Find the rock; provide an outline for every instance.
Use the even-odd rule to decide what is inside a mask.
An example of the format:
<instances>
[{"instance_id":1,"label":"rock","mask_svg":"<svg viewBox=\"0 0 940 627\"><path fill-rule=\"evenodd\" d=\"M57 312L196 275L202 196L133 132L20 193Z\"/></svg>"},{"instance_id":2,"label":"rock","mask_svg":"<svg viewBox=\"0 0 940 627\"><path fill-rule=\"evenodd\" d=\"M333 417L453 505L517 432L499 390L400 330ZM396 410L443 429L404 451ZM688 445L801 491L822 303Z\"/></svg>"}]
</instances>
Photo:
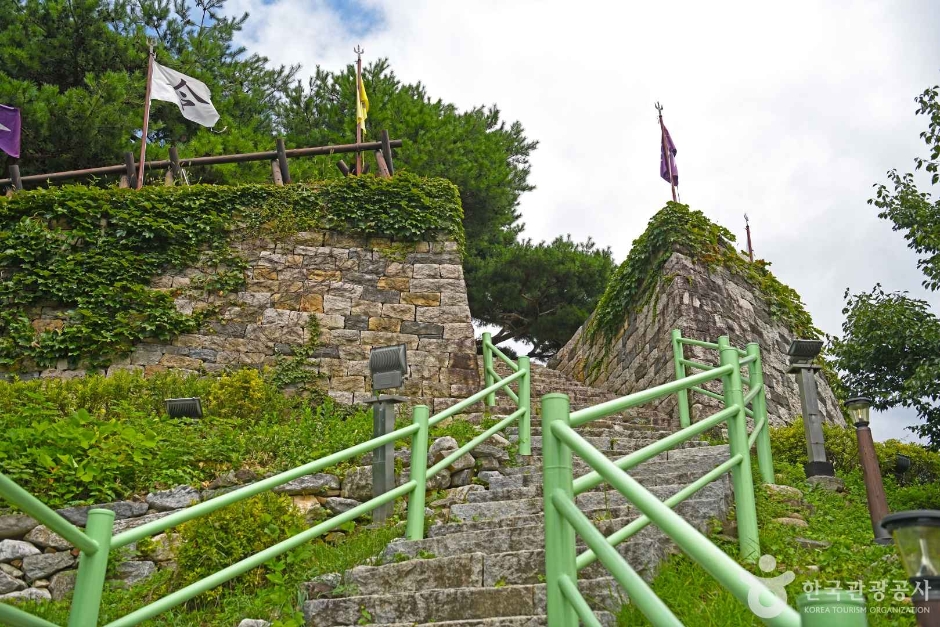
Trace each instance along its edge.
<instances>
[{"instance_id":1,"label":"rock","mask_svg":"<svg viewBox=\"0 0 940 627\"><path fill-rule=\"evenodd\" d=\"M451 486L455 487L470 486L473 476L473 469L467 469L456 472L451 475Z\"/></svg>"},{"instance_id":2,"label":"rock","mask_svg":"<svg viewBox=\"0 0 940 627\"><path fill-rule=\"evenodd\" d=\"M27 556L23 560L23 569L28 581L34 581L40 579L45 579L58 572L69 568L75 564L75 559L69 552L60 552Z\"/></svg>"},{"instance_id":3,"label":"rock","mask_svg":"<svg viewBox=\"0 0 940 627\"><path fill-rule=\"evenodd\" d=\"M361 504L359 501L340 497L330 497L325 499L323 504L332 514L340 514L348 511Z\"/></svg>"},{"instance_id":4,"label":"rock","mask_svg":"<svg viewBox=\"0 0 940 627\"><path fill-rule=\"evenodd\" d=\"M150 507L159 512L189 507L188 506L201 502L200 492L190 486L182 485L169 490L162 491L148 494L146 500Z\"/></svg>"},{"instance_id":5,"label":"rock","mask_svg":"<svg viewBox=\"0 0 940 627\"><path fill-rule=\"evenodd\" d=\"M178 536L170 536L165 532L151 538L151 544L147 547L146 551L140 551L144 556L155 562L163 562L175 559L175 548L178 543Z\"/></svg>"},{"instance_id":6,"label":"rock","mask_svg":"<svg viewBox=\"0 0 940 627\"><path fill-rule=\"evenodd\" d=\"M294 480L273 489L275 493L285 493L292 496L297 495L326 495L331 492L339 491L341 487L340 479L333 475L321 473L307 475Z\"/></svg>"},{"instance_id":7,"label":"rock","mask_svg":"<svg viewBox=\"0 0 940 627\"><path fill-rule=\"evenodd\" d=\"M803 520L805 521L805 517L802 514L794 512L789 514L788 515L787 517L796 519Z\"/></svg>"},{"instance_id":8,"label":"rock","mask_svg":"<svg viewBox=\"0 0 940 627\"><path fill-rule=\"evenodd\" d=\"M5 539L0 542L0 562L10 562L24 558L28 556L41 554L40 550L28 542L15 540Z\"/></svg>"},{"instance_id":9,"label":"rock","mask_svg":"<svg viewBox=\"0 0 940 627\"><path fill-rule=\"evenodd\" d=\"M451 483L451 475L449 471L443 468L441 471L426 480L426 490L440 490L449 487Z\"/></svg>"},{"instance_id":10,"label":"rock","mask_svg":"<svg viewBox=\"0 0 940 627\"><path fill-rule=\"evenodd\" d=\"M796 488L790 486L777 484L766 484L762 487L771 495L780 497L786 500L790 499L799 500L803 498L803 493Z\"/></svg>"},{"instance_id":11,"label":"rock","mask_svg":"<svg viewBox=\"0 0 940 627\"><path fill-rule=\"evenodd\" d=\"M473 492L484 490L483 486L473 484L461 487L453 488L446 491L445 497L429 504L433 507L445 507L455 504L467 502L468 495Z\"/></svg>"},{"instance_id":12,"label":"rock","mask_svg":"<svg viewBox=\"0 0 940 627\"><path fill-rule=\"evenodd\" d=\"M0 594L6 594L23 590L27 587L24 581L9 575L4 572L0 572Z\"/></svg>"},{"instance_id":13,"label":"rock","mask_svg":"<svg viewBox=\"0 0 940 627\"><path fill-rule=\"evenodd\" d=\"M334 589L340 585L342 581L342 576L338 573L327 573L314 578L306 584L308 597L313 599L322 598L330 598Z\"/></svg>"},{"instance_id":14,"label":"rock","mask_svg":"<svg viewBox=\"0 0 940 627\"><path fill-rule=\"evenodd\" d=\"M23 572L17 568L14 567L10 564L0 563L0 571L12 577L17 578L23 578L24 576Z\"/></svg>"},{"instance_id":15,"label":"rock","mask_svg":"<svg viewBox=\"0 0 940 627\"><path fill-rule=\"evenodd\" d=\"M488 485L492 479L498 479L503 477L503 475L497 471L493 470L486 470L478 473L477 478L482 482Z\"/></svg>"},{"instance_id":16,"label":"rock","mask_svg":"<svg viewBox=\"0 0 940 627\"><path fill-rule=\"evenodd\" d=\"M124 585L131 586L148 578L156 572L156 565L151 561L126 561L116 566L117 578L122 581Z\"/></svg>"},{"instance_id":17,"label":"rock","mask_svg":"<svg viewBox=\"0 0 940 627\"><path fill-rule=\"evenodd\" d=\"M238 625L237 627L270 627L271 623L269 621L258 619L243 619Z\"/></svg>"},{"instance_id":18,"label":"rock","mask_svg":"<svg viewBox=\"0 0 940 627\"><path fill-rule=\"evenodd\" d=\"M0 516L0 540L11 538L21 538L40 523L29 516L18 514Z\"/></svg>"},{"instance_id":19,"label":"rock","mask_svg":"<svg viewBox=\"0 0 940 627\"><path fill-rule=\"evenodd\" d=\"M49 580L44 579L40 579L32 582L32 587L40 589L44 589L48 588L50 584Z\"/></svg>"},{"instance_id":20,"label":"rock","mask_svg":"<svg viewBox=\"0 0 940 627\"><path fill-rule=\"evenodd\" d=\"M845 488L844 481L838 477L819 475L808 477L806 481L810 484L832 492L844 492Z\"/></svg>"},{"instance_id":21,"label":"rock","mask_svg":"<svg viewBox=\"0 0 940 627\"><path fill-rule=\"evenodd\" d=\"M429 465L436 464L455 451L459 448L457 440L450 436L447 436L436 439L431 445L428 452L428 457Z\"/></svg>"},{"instance_id":22,"label":"rock","mask_svg":"<svg viewBox=\"0 0 940 627\"><path fill-rule=\"evenodd\" d=\"M785 517L773 519L775 523L788 526L793 526L803 528L807 528L808 524L803 520L795 518Z\"/></svg>"},{"instance_id":23,"label":"rock","mask_svg":"<svg viewBox=\"0 0 940 627\"><path fill-rule=\"evenodd\" d=\"M236 481L240 484L244 484L251 483L256 481L258 477L257 473L252 470L245 468L235 471L235 477Z\"/></svg>"},{"instance_id":24,"label":"rock","mask_svg":"<svg viewBox=\"0 0 940 627\"><path fill-rule=\"evenodd\" d=\"M511 443L507 439L502 436L498 434L495 434L489 438L485 442L485 444L494 446L502 448L506 448L510 447Z\"/></svg>"},{"instance_id":25,"label":"rock","mask_svg":"<svg viewBox=\"0 0 940 627\"><path fill-rule=\"evenodd\" d=\"M480 458L478 455L477 460L477 466L480 471L485 472L497 471L499 467L499 463L497 459L490 457L486 457Z\"/></svg>"},{"instance_id":26,"label":"rock","mask_svg":"<svg viewBox=\"0 0 940 627\"><path fill-rule=\"evenodd\" d=\"M120 501L119 502L67 508L56 510L59 514L75 525L83 527L87 524L87 516L89 511L93 509L106 509L115 512L115 520L138 517L146 513L149 508L148 504L144 502Z\"/></svg>"},{"instance_id":27,"label":"rock","mask_svg":"<svg viewBox=\"0 0 940 627\"><path fill-rule=\"evenodd\" d=\"M214 490L239 485L239 482L234 471L229 471L219 476L208 484L207 489Z\"/></svg>"},{"instance_id":28,"label":"rock","mask_svg":"<svg viewBox=\"0 0 940 627\"><path fill-rule=\"evenodd\" d=\"M474 450L474 454L476 458L492 458L501 462L508 461L509 457L508 452L502 448L484 443L477 446Z\"/></svg>"},{"instance_id":29,"label":"rock","mask_svg":"<svg viewBox=\"0 0 940 627\"><path fill-rule=\"evenodd\" d=\"M67 570L55 574L50 581L48 589L54 601L58 601L62 600L74 589L77 572L77 570Z\"/></svg>"},{"instance_id":30,"label":"rock","mask_svg":"<svg viewBox=\"0 0 940 627\"><path fill-rule=\"evenodd\" d=\"M801 546L805 548L814 549L825 549L831 546L831 543L827 541L823 541L808 539L806 538L798 537L794 538L794 542Z\"/></svg>"},{"instance_id":31,"label":"rock","mask_svg":"<svg viewBox=\"0 0 940 627\"><path fill-rule=\"evenodd\" d=\"M471 454L467 453L459 458L447 468L452 473L463 471L468 469L472 469L475 465L475 459Z\"/></svg>"},{"instance_id":32,"label":"rock","mask_svg":"<svg viewBox=\"0 0 940 627\"><path fill-rule=\"evenodd\" d=\"M32 601L49 601L52 597L48 590L35 588L28 588L21 591L0 595L0 600L5 601L25 600Z\"/></svg>"},{"instance_id":33,"label":"rock","mask_svg":"<svg viewBox=\"0 0 940 627\"><path fill-rule=\"evenodd\" d=\"M347 499L351 499L364 502L372 498L372 492L373 488L372 479L372 468L367 466L354 468L348 471L342 482L341 497Z\"/></svg>"},{"instance_id":34,"label":"rock","mask_svg":"<svg viewBox=\"0 0 940 627\"><path fill-rule=\"evenodd\" d=\"M24 539L43 549L51 548L60 551L66 551L71 549L72 545L61 536L47 528L46 526L40 525L33 529Z\"/></svg>"}]
</instances>

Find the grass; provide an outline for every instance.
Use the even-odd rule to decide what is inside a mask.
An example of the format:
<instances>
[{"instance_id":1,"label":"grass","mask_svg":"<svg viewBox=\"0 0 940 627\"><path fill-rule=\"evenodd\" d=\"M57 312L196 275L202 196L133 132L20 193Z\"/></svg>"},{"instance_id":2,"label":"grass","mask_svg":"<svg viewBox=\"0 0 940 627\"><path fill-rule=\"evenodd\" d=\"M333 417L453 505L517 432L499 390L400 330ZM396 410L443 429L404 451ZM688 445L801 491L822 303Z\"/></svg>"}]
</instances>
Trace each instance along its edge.
<instances>
[{"instance_id":1,"label":"grass","mask_svg":"<svg viewBox=\"0 0 940 627\"><path fill-rule=\"evenodd\" d=\"M903 582L908 595L907 579L893 546L880 546L873 543L864 485L859 469L841 473L846 485L846 493L829 492L807 484L801 467L776 449L775 463L778 483L795 487L804 492L801 502L789 501L758 487L756 494L762 553L776 558L776 570L767 574L753 564L743 564L750 572L763 577L773 577L788 571L795 572L795 580L786 587L788 605L795 606L795 597L819 583L820 588L833 587L836 581L846 590L851 582L863 582L868 607L893 608L891 613L869 612L869 625L916 625L915 615L896 612L910 602L894 600L893 593L896 582ZM762 623L693 560L681 553L666 561L651 585L653 590L685 624L692 626L722 625L731 627L757 625ZM940 483L899 485L892 475L886 474L884 482L891 511L937 507L940 502ZM626 605L617 617L620 626L650 625L635 606ZM737 544L721 533L721 524L716 524L710 539L731 556L737 555ZM786 526L772 521L795 513L804 517L809 528ZM832 544L826 549L806 548L796 542L796 538L827 541ZM887 581L885 598L879 601L869 589L871 582Z\"/></svg>"}]
</instances>

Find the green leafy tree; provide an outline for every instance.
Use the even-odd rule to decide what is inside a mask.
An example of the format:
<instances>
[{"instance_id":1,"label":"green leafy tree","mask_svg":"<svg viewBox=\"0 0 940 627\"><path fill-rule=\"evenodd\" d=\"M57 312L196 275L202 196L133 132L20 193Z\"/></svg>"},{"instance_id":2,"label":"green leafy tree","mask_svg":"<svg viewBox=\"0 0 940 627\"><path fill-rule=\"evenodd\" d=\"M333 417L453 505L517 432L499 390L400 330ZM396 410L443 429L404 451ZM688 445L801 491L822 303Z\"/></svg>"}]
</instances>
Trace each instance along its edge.
<instances>
[{"instance_id":1,"label":"green leafy tree","mask_svg":"<svg viewBox=\"0 0 940 627\"><path fill-rule=\"evenodd\" d=\"M484 260L481 274L490 278L486 281L468 284L471 300L481 308L473 313L480 318L496 322L502 328L493 338L495 344L511 339L530 342L533 346L530 357L549 358L570 339L594 308L611 274L614 265L609 248L598 249L592 240L577 244L568 236L556 238L551 244L533 244L530 239L504 249Z\"/></svg>"},{"instance_id":2,"label":"green leafy tree","mask_svg":"<svg viewBox=\"0 0 940 627\"><path fill-rule=\"evenodd\" d=\"M5 0L0 7L0 102L23 109L22 155L18 165L25 174L91 167L120 162L122 152L139 150L145 88L148 38L154 39L158 62L205 81L221 116L216 133L184 119L174 104L154 101L151 113L148 158L164 157L170 144L178 144L183 155L246 151L273 147L275 104L295 77L298 67L268 67L268 60L232 44L248 16L226 17L222 13L225 0L40 0ZM259 165L231 166L193 174L200 179L225 181L260 177L266 169Z\"/></svg>"},{"instance_id":3,"label":"green leafy tree","mask_svg":"<svg viewBox=\"0 0 940 627\"><path fill-rule=\"evenodd\" d=\"M914 407L924 422L910 429L928 440L932 448L940 450L940 321L925 301L911 298L902 292L885 293L879 284L871 292L850 296L847 291L843 336L832 340L836 367L844 374L844 382L849 389L873 397L874 408ZM913 173L901 174L893 170L888 173L888 184L877 184L875 197L868 202L881 209L879 217L892 221L894 230L903 232L909 247L921 255L917 265L925 274L924 287L932 291L940 290L940 202L917 188ZM915 157L915 169L929 173L932 186L940 181L940 87L934 86L917 97L917 114L928 116L928 128L920 135L927 146L929 157Z\"/></svg>"}]
</instances>

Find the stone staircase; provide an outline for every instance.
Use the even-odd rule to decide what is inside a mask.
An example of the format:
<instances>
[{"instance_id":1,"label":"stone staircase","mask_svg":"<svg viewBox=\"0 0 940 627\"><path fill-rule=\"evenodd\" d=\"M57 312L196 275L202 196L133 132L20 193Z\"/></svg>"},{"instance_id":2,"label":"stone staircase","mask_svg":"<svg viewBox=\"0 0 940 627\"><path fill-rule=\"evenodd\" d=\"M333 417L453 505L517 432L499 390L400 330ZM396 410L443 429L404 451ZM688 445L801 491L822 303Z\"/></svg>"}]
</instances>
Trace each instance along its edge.
<instances>
[{"instance_id":1,"label":"stone staircase","mask_svg":"<svg viewBox=\"0 0 940 627\"><path fill-rule=\"evenodd\" d=\"M373 565L356 567L343 574L342 585L322 598L315 598L322 587L310 583L304 613L308 627L348 625L471 627L532 627L546 624L541 476L541 433L538 415L539 396L553 391L569 394L573 410L610 400L616 396L581 384L556 371L532 365L533 456L518 459L521 465L502 464L498 470L481 473L488 485L473 491L461 487L466 501L450 504L447 521L430 526L423 541L395 540ZM705 442L693 441L637 466L629 473L660 499L664 499L728 458L728 446L708 446ZM577 430L608 457L617 459L674 431L672 417L639 408L585 425ZM606 536L641 515L622 495L601 485L577 497L577 504ZM579 572L579 587L604 625L616 625L616 613L628 600L626 594L598 562ZM651 525L617 548L632 566L649 581L664 558L676 550L669 539ZM724 519L731 503L730 481L726 475L681 504L676 510L703 532L713 518ZM516 408L504 394L497 394L498 405L490 410L493 415L508 415ZM575 456L574 472L577 477L590 470ZM517 441L517 429L509 428L504 435L511 441ZM483 413L466 415L467 420L480 421Z\"/></svg>"}]
</instances>

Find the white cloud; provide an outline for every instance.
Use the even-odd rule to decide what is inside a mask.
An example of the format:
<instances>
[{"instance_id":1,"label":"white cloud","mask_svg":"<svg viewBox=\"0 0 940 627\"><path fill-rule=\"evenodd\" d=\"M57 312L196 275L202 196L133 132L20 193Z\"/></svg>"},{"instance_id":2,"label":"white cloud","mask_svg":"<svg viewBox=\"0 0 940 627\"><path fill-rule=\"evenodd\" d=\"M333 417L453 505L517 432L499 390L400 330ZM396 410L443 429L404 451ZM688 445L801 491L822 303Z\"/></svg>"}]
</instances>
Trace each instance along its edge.
<instances>
[{"instance_id":1,"label":"white cloud","mask_svg":"<svg viewBox=\"0 0 940 627\"><path fill-rule=\"evenodd\" d=\"M318 64L334 70L354 60L352 48L361 42L368 58L387 57L401 80L425 82L431 95L464 107L497 102L507 119L522 121L529 136L542 142L532 158L532 182L538 187L520 203L527 236L544 240L569 231L578 240L590 236L623 258L651 215L669 198L669 186L658 177L659 132L653 102L663 102L665 120L677 145L682 200L734 231L744 247L743 213L749 213L757 255L773 262L774 273L802 295L818 326L833 334L841 327L842 290L864 291L877 282L940 302L922 291L913 253L865 201L888 169L911 170L913 156L924 153L918 134L926 121L914 117L914 96L940 80L939 5L931 0L880 2L705 3L701 2L637 3L479 0L469 3L375 0L364 2L385 18L371 34L355 36L323 0L234 0L230 10L251 12L243 43L279 63L302 63L308 73Z\"/></svg>"}]
</instances>

